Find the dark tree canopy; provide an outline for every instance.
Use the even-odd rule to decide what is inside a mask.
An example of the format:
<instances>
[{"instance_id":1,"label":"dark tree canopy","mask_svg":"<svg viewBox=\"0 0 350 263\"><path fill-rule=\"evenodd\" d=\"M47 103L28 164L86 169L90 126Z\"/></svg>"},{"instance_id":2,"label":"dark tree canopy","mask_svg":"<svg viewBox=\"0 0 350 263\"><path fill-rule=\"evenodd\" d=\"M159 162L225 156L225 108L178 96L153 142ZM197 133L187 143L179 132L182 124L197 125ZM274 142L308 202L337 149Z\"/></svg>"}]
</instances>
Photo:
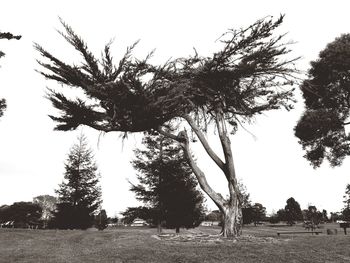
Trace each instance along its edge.
<instances>
[{"instance_id":1,"label":"dark tree canopy","mask_svg":"<svg viewBox=\"0 0 350 263\"><path fill-rule=\"evenodd\" d=\"M311 62L311 67L308 73L308 78L302 83L301 88L305 102L305 106L306 110L295 128L295 134L306 153L305 157L309 160L314 167L319 167L324 159L328 160L332 166L340 165L345 157L350 154L349 134L345 131L345 126L350 123L348 121L350 113L350 34L344 34L326 46L324 50L320 52L319 57L316 61Z\"/></svg>"},{"instance_id":2,"label":"dark tree canopy","mask_svg":"<svg viewBox=\"0 0 350 263\"><path fill-rule=\"evenodd\" d=\"M264 220L266 216L266 209L263 205L259 203L255 203L252 207L252 220L256 226L259 222L260 222Z\"/></svg>"},{"instance_id":3,"label":"dark tree canopy","mask_svg":"<svg viewBox=\"0 0 350 263\"><path fill-rule=\"evenodd\" d=\"M291 225L295 224L295 221L302 220L303 218L302 212L299 203L292 197L286 201L287 203L285 207L285 214L287 222Z\"/></svg>"},{"instance_id":4,"label":"dark tree canopy","mask_svg":"<svg viewBox=\"0 0 350 263\"><path fill-rule=\"evenodd\" d=\"M0 99L0 117L2 117L7 106L6 104L6 100L4 99Z\"/></svg>"},{"instance_id":5,"label":"dark tree canopy","mask_svg":"<svg viewBox=\"0 0 350 263\"><path fill-rule=\"evenodd\" d=\"M0 207L0 222L14 221L14 227L20 227L37 226L41 224L40 221L42 215L42 211L41 207L37 204L30 202L16 202L12 204L13 205Z\"/></svg>"},{"instance_id":6,"label":"dark tree canopy","mask_svg":"<svg viewBox=\"0 0 350 263\"><path fill-rule=\"evenodd\" d=\"M202 194L197 188L198 184L189 166L180 146L170 139L158 134L144 136L143 142L146 148L143 150L135 150L136 159L131 163L138 172L137 177L139 183L132 185L131 189L136 195L137 199L143 202L146 209L138 209L139 217L152 220L154 224L164 222L166 227L179 229L181 227L190 228L199 225L201 219L204 215L203 201L204 199ZM137 211L128 209L128 212Z\"/></svg>"},{"instance_id":7,"label":"dark tree canopy","mask_svg":"<svg viewBox=\"0 0 350 263\"><path fill-rule=\"evenodd\" d=\"M283 107L290 109L293 101L292 91L288 86L292 83L293 63L296 59L282 60L283 56L289 53L287 46L281 42L282 36L274 37L272 33L282 22L283 15L276 22L271 19L260 20L245 29L227 31L220 39L223 48L209 57L201 57L196 53L193 57L177 59L158 67L153 66L148 63L149 56L142 60L134 59L131 54L135 44L128 48L125 55L116 66L110 53L110 44L106 45L101 59L97 59L88 49L87 45L68 25L61 21L66 31L63 36L85 59L81 65L68 65L38 45L34 46L48 62L39 62L46 71L41 72L46 78L55 80L62 84L82 90L86 96L74 100L57 91L50 90L48 96L55 108L61 111L61 116L50 116L59 123L55 129L62 130L76 129L80 125L87 125L102 131L115 131L134 132L154 129L170 120L191 113L199 119L210 121L210 116L220 109L228 121L236 128L237 119L249 119L265 111Z\"/></svg>"}]
</instances>

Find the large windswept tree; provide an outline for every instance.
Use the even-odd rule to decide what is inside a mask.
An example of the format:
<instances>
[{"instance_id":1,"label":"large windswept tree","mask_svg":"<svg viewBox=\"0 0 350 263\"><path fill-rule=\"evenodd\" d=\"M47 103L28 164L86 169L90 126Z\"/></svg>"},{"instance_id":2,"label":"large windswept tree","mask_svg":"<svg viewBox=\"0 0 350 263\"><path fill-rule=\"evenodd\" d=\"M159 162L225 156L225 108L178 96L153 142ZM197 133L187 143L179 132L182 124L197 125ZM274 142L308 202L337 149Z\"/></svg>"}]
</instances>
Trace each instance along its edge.
<instances>
[{"instance_id":1,"label":"large windswept tree","mask_svg":"<svg viewBox=\"0 0 350 263\"><path fill-rule=\"evenodd\" d=\"M350 124L349 120L350 112L350 34L344 34L327 45L325 49L321 51L317 60L312 62L308 74L308 78L302 83L301 88L303 95L306 109L295 128L295 134L306 153L305 158L309 160L314 167L319 167L326 158L333 167L341 164L344 158L350 154L350 135L346 130L346 126Z\"/></svg>"},{"instance_id":2,"label":"large windswept tree","mask_svg":"<svg viewBox=\"0 0 350 263\"><path fill-rule=\"evenodd\" d=\"M8 32L0 32L0 39L6 39L8 40L15 39L19 40L21 37L22 36L17 36L12 34ZM0 117L4 115L3 114L5 110L7 105L6 104L6 100L2 98L1 100L0 98ZM0 58L4 56L5 56L5 54L4 52L0 50Z\"/></svg>"},{"instance_id":3,"label":"large windswept tree","mask_svg":"<svg viewBox=\"0 0 350 263\"><path fill-rule=\"evenodd\" d=\"M283 108L291 109L294 101L291 86L295 70L293 62L297 59L287 59L285 55L289 53L288 44L282 42L283 35L274 36L275 29L280 26L283 20L283 16L274 21L271 17L259 21L244 29L230 30L220 37L221 49L208 57L199 56L196 52L194 56L169 61L161 66L151 66L148 61L150 55L141 60L134 58L131 54L135 44L128 48L124 57L115 66L110 53L110 45L106 46L101 60L97 59L88 49L84 41L66 24L62 22L66 31L63 36L85 59L81 65L68 65L38 45L34 46L46 60L38 63L45 69L41 72L46 78L57 81L65 87L80 89L85 95L75 99L55 90L51 90L48 96L54 107L61 111L61 116L50 116L58 123L56 130L74 130L80 125L86 125L104 132L141 132L155 130L162 134L179 142L192 169L201 187L220 209L224 216L222 235L227 236L241 235L242 214L241 207L242 201L237 182L229 134L235 132L240 123L254 120L255 116L267 111ZM229 196L227 200L209 185L203 172L197 165L190 150L190 142L186 129L176 134L166 132L166 128L175 122L184 122L196 135L210 157L221 170L228 183ZM209 145L204 133L210 124L214 124L218 133L225 159L220 158Z\"/></svg>"}]
</instances>

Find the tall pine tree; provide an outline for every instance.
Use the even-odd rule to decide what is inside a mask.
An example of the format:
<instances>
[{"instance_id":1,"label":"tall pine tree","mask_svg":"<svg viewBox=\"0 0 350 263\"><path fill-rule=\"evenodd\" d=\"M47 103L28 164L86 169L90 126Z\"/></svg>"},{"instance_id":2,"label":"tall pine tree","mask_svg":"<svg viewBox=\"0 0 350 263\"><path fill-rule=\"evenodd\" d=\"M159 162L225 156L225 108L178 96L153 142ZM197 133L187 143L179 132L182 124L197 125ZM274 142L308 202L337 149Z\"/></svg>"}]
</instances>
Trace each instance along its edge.
<instances>
[{"instance_id":1,"label":"tall pine tree","mask_svg":"<svg viewBox=\"0 0 350 263\"><path fill-rule=\"evenodd\" d=\"M65 170L64 181L59 185L59 189L55 191L58 195L59 201L55 218L56 227L66 229L85 229L92 226L94 222L94 215L100 207L101 202L101 189L99 185L99 175L97 172L97 166L93 160L93 156L92 151L88 148L85 136L81 135L78 139L78 143L73 146L70 151L65 166Z\"/></svg>"},{"instance_id":2,"label":"tall pine tree","mask_svg":"<svg viewBox=\"0 0 350 263\"><path fill-rule=\"evenodd\" d=\"M131 187L131 191L135 192L137 199L143 202L148 211L148 219L152 219L159 227L162 221L169 228L175 228L178 234L180 227L192 228L196 226L200 223L200 219L204 216L203 200L204 200L202 193L197 188L197 183L191 169L188 164L181 148L170 139L158 134L152 134L145 137L143 141L147 149L141 150L135 150L136 159L132 163L134 167L139 173L137 174L138 184Z\"/></svg>"}]
</instances>

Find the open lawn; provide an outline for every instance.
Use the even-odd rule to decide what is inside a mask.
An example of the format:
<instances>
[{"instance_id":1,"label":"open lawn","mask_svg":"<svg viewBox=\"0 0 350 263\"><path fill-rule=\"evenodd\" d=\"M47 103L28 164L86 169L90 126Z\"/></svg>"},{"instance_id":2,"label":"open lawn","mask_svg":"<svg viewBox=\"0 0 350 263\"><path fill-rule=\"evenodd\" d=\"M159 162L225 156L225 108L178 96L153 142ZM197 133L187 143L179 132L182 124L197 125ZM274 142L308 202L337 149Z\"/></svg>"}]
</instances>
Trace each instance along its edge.
<instances>
[{"instance_id":1,"label":"open lawn","mask_svg":"<svg viewBox=\"0 0 350 263\"><path fill-rule=\"evenodd\" d=\"M186 237L191 234L218 234L219 228L200 227L192 230L181 230L180 238L161 240L156 238L156 229L142 228L120 228L101 231L89 230L85 231L71 230L62 231L50 230L0 229L0 262L144 262L225 262L334 262L350 262L350 236L345 236L342 230L338 227L338 235L326 235L326 228L336 229L339 225L325 225L320 230L324 232L319 235L304 234L294 235L283 235L277 237L277 231L300 231L304 229L300 226L290 227L248 226L244 228L243 237L239 240L222 240L218 239L189 241ZM166 229L165 233L174 233Z\"/></svg>"}]
</instances>

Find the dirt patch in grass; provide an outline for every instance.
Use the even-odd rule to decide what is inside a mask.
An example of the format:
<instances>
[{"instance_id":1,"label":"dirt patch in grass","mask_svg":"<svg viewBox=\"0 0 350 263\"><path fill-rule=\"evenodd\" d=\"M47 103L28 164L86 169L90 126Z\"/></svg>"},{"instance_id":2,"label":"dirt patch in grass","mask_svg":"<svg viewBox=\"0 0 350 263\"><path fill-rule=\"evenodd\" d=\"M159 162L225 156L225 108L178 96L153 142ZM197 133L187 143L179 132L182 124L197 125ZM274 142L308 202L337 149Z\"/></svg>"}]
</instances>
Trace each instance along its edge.
<instances>
[{"instance_id":1,"label":"dirt patch in grass","mask_svg":"<svg viewBox=\"0 0 350 263\"><path fill-rule=\"evenodd\" d=\"M220 235L212 235L201 233L195 234L197 233L186 234L180 235L182 234L171 234L167 233L167 234L152 235L152 237L158 240L169 242L188 242L211 243L220 243L224 242L233 243L237 242L270 243L276 243L282 241L276 238L270 237L258 237L250 235L243 235L237 238L227 238Z\"/></svg>"}]
</instances>

